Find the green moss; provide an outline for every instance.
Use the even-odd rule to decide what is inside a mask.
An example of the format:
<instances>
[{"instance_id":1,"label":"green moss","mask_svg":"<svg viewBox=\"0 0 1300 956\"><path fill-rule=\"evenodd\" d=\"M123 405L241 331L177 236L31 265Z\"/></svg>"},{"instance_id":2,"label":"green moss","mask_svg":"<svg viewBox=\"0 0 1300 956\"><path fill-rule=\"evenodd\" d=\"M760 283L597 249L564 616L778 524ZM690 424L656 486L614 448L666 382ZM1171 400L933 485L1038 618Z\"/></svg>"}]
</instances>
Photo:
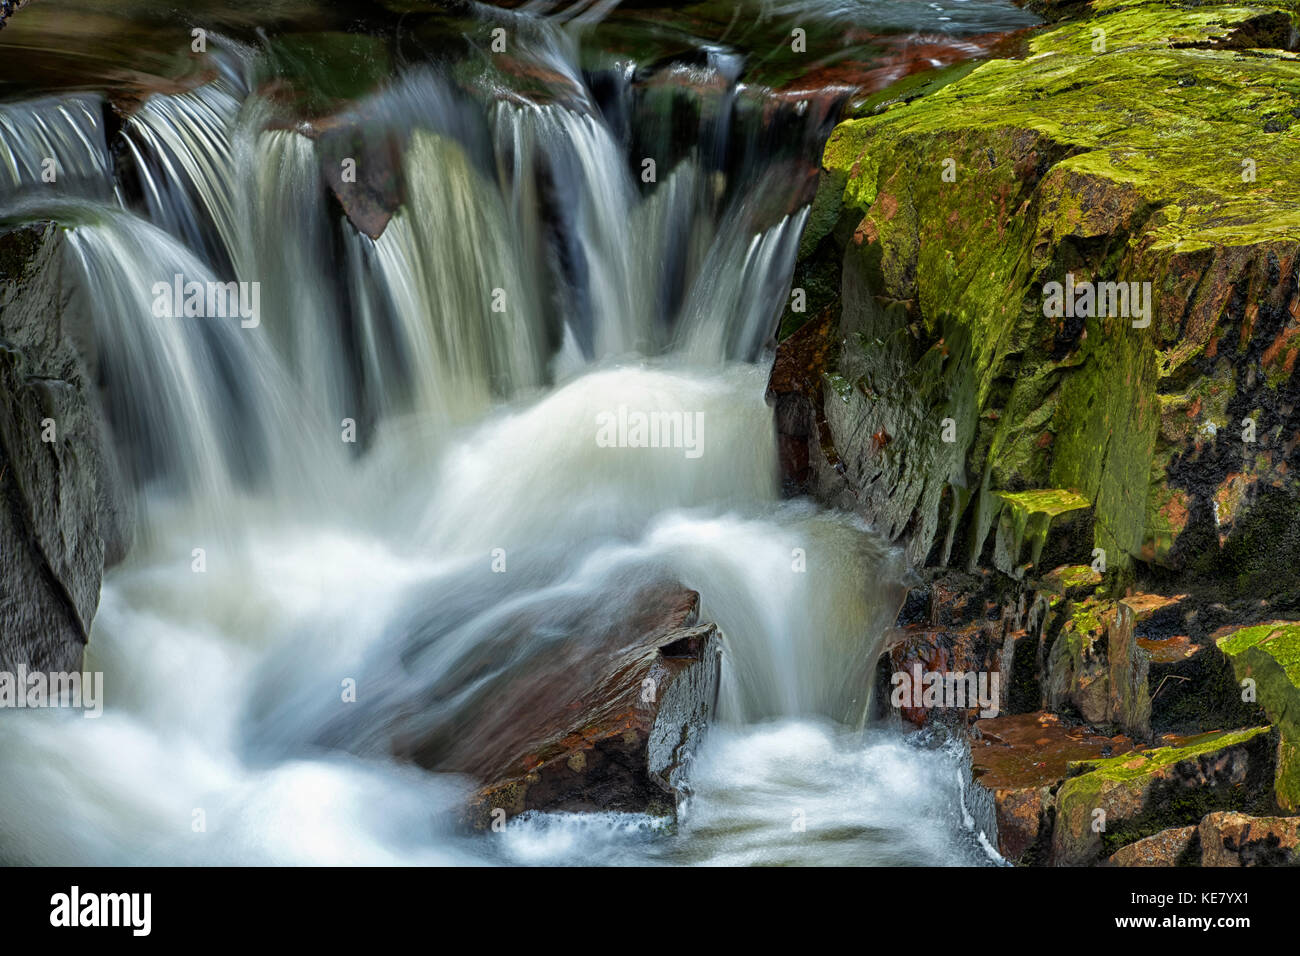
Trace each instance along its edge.
<instances>
[{"instance_id":1,"label":"green moss","mask_svg":"<svg viewBox=\"0 0 1300 956\"><path fill-rule=\"evenodd\" d=\"M1101 583L1101 575L1089 565L1072 565L1057 568L1043 577L1043 585L1055 593L1064 594L1075 589L1095 587Z\"/></svg>"},{"instance_id":2,"label":"green moss","mask_svg":"<svg viewBox=\"0 0 1300 956\"><path fill-rule=\"evenodd\" d=\"M1241 629L1216 641L1221 650L1230 657L1235 657L1250 649L1258 650L1269 657L1281 667L1296 691L1300 696L1300 622L1275 622Z\"/></svg>"},{"instance_id":3,"label":"green moss","mask_svg":"<svg viewBox=\"0 0 1300 956\"><path fill-rule=\"evenodd\" d=\"M1043 514L1053 517L1074 510L1091 507L1088 499L1072 491L1059 489L1042 489L1015 493L999 492L996 495L1014 507L1029 514Z\"/></svg>"},{"instance_id":4,"label":"green moss","mask_svg":"<svg viewBox=\"0 0 1300 956\"><path fill-rule=\"evenodd\" d=\"M1218 646L1231 661L1238 681L1249 679L1254 680L1258 699L1269 719L1279 726L1280 737L1275 788L1279 805L1291 812L1300 811L1300 623L1280 621L1243 628L1217 639Z\"/></svg>"},{"instance_id":5,"label":"green moss","mask_svg":"<svg viewBox=\"0 0 1300 956\"><path fill-rule=\"evenodd\" d=\"M1029 44L1035 54L1063 54L1086 55L1123 54L1135 48L1190 46L1249 46L1267 38L1268 27L1260 22L1271 16L1279 20L1274 29L1279 29L1291 19L1270 5L1248 6L1203 6L1192 9L1170 7L1163 5L1131 5L1111 4L1108 10L1095 4L1093 9L1108 15L1094 17L1082 22L1069 24L1034 37ZM1264 35L1252 42L1262 25ZM1094 30L1104 30L1104 36L1096 34Z\"/></svg>"},{"instance_id":6,"label":"green moss","mask_svg":"<svg viewBox=\"0 0 1300 956\"><path fill-rule=\"evenodd\" d=\"M1082 635L1098 635L1103 627L1103 623L1099 615L1100 605L1091 600L1081 603L1073 605L1068 625L1073 629L1073 640L1078 641L1082 640ZM1081 649L1082 645L1076 645Z\"/></svg>"},{"instance_id":7,"label":"green moss","mask_svg":"<svg viewBox=\"0 0 1300 956\"><path fill-rule=\"evenodd\" d=\"M1058 791L1056 824L1053 840L1053 857L1058 864L1076 865L1093 863L1121 847L1168 828L1197 823L1206 813L1223 808L1266 814L1273 806L1271 746L1272 727L1255 728L1207 734L1191 739L1181 745L1131 753L1118 757L1069 764L1069 777ZM1213 756L1231 748L1240 748L1244 764L1218 760ZM1105 811L1104 829L1099 834L1091 830L1097 810ZM1238 767L1245 770L1245 779L1236 776Z\"/></svg>"},{"instance_id":8,"label":"green moss","mask_svg":"<svg viewBox=\"0 0 1300 956\"><path fill-rule=\"evenodd\" d=\"M1208 733L1196 736L1178 747L1163 747L1095 761L1079 762L1071 765L1071 772L1082 772L1098 780L1131 781L1182 761L1239 744L1270 731L1270 726L1240 730Z\"/></svg>"},{"instance_id":9,"label":"green moss","mask_svg":"<svg viewBox=\"0 0 1300 956\"><path fill-rule=\"evenodd\" d=\"M1132 561L1169 554L1185 514L1165 483L1172 440L1159 438L1172 399L1161 401L1163 385L1207 353L1219 317L1185 318L1208 305L1182 283L1194 274L1188 256L1300 238L1300 138L1288 125L1300 96L1300 59L1284 51L1246 52L1232 47L1289 39L1290 14L1271 4L1181 6L1157 1L1114 5L1107 12L1039 34L1025 60L990 60L924 95L896 100L880 113L843 122L828 141L823 164L845 176L844 210L859 210L878 295L909 303L916 333L934 342L967 335L978 425L966 445L975 507L968 518L967 565L978 566L995 525L1004 540L993 549L1003 570L1022 567L1020 547L1044 532L1039 519L1006 514L999 489L1070 488L1090 502L1094 512L1089 532L1119 580L1132 576ZM1070 274L1082 281L1151 282L1151 326L1134 328L1130 316L1090 317L1071 322L1044 316L1042 286ZM1185 406L1223 427L1236 390L1231 378L1196 385ZM1108 53L1092 52L1093 28L1106 30ZM1056 557L1082 559L1089 549L1078 547ZM1246 160L1254 164L1255 177L1242 176Z\"/></svg>"}]
</instances>

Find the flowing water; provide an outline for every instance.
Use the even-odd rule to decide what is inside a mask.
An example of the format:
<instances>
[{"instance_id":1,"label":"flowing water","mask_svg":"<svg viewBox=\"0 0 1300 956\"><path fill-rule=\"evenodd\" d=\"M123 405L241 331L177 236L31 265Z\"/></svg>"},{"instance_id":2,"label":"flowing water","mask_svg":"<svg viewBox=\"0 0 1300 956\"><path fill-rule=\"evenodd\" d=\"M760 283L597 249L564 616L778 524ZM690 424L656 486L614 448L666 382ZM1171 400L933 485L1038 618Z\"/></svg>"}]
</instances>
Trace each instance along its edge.
<instances>
[{"instance_id":1,"label":"flowing water","mask_svg":"<svg viewBox=\"0 0 1300 956\"><path fill-rule=\"evenodd\" d=\"M763 401L771 334L788 294L809 179L845 91L786 97L741 81L741 59L719 47L661 71L700 106L689 143L662 115L630 59L598 72L581 67L576 25L532 20L525 58L563 95L532 99L494 81L468 89L445 71L415 63L332 119L393 142L404 196L377 240L345 223L321 176L331 154L321 124L286 123L256 77L263 50L234 40L214 40L216 73L194 90L154 95L112 132L98 97L82 93L0 104L0 211L12 218L56 217L64 226L70 308L90 318L115 446L138 497L139 527L128 560L107 572L86 669L105 672L106 710L98 720L61 712L7 713L0 744L0 858L9 862L933 864L989 863L962 799L958 754L865 723L874 657L904 591L902 559L859 521L779 498L772 414ZM676 579L703 595L701 613L726 635L720 714L693 766L692 791L674 827L641 815L525 814L500 834L468 835L454 824L471 782L398 763L388 755L391 721L423 701L422 721L454 735L483 686L524 667L531 652L501 626L514 613L554 623L618 609L648 580ZM258 282L257 318L159 316L157 283ZM596 421L622 407L698 421L695 448L601 448ZM42 190L40 157L60 156L60 188ZM357 680L359 704L343 712L341 680ZM654 184L642 181L640 156L661 156Z\"/></svg>"}]
</instances>

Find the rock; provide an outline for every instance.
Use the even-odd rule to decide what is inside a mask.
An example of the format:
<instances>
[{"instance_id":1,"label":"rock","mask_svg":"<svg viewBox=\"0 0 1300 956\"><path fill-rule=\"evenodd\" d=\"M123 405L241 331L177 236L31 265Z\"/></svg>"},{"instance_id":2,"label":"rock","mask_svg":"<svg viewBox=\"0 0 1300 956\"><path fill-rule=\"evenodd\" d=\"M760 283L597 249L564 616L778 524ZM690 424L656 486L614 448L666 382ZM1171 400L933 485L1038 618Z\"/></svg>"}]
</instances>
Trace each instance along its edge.
<instances>
[{"instance_id":1,"label":"rock","mask_svg":"<svg viewBox=\"0 0 1300 956\"><path fill-rule=\"evenodd\" d=\"M1201 851L1201 866L1230 867L1292 865L1300 864L1300 817L1254 817L1238 812L1216 812L1206 815L1201 821L1198 828Z\"/></svg>"},{"instance_id":2,"label":"rock","mask_svg":"<svg viewBox=\"0 0 1300 956\"><path fill-rule=\"evenodd\" d=\"M501 633L516 634L535 651L527 667L508 672L455 720L451 735L399 739L394 749L429 769L467 774L481 783L467 814L474 827L489 826L498 807L511 816L530 810L565 811L621 811L671 815L685 786L688 764L716 707L720 675L720 643L715 625L698 623L698 593L665 585L644 590L617 614L587 612L575 626L589 628L557 642L533 634L535 625L551 630L550 622L503 621Z\"/></svg>"},{"instance_id":3,"label":"rock","mask_svg":"<svg viewBox=\"0 0 1300 956\"><path fill-rule=\"evenodd\" d=\"M317 138L322 175L352 225L372 239L378 239L401 204L401 185L402 145L397 136L381 124L349 121L336 124L316 123L309 129ZM352 160L350 171L345 175L345 163Z\"/></svg>"},{"instance_id":4,"label":"rock","mask_svg":"<svg viewBox=\"0 0 1300 956\"><path fill-rule=\"evenodd\" d=\"M832 315L826 310L804 325L778 345L765 397L774 408L783 491L788 497L814 491L811 485L814 475L837 471L835 463L813 469L812 456L821 456L823 460L834 453L828 426L822 413L819 394L821 379L831 348Z\"/></svg>"},{"instance_id":5,"label":"rock","mask_svg":"<svg viewBox=\"0 0 1300 956\"><path fill-rule=\"evenodd\" d=\"M1206 813L1223 809L1257 810L1271 807L1276 735L1269 726L1203 735L1167 746L1108 759L1083 762L1070 767L1072 775L1061 787L1056 798L1056 820L1052 838L1051 861L1054 865L1091 865L1129 844L1166 829L1194 824Z\"/></svg>"},{"instance_id":6,"label":"rock","mask_svg":"<svg viewBox=\"0 0 1300 956\"><path fill-rule=\"evenodd\" d=\"M1091 595L1102 582L1102 575L1088 565L1070 565L1057 568L1043 576L1039 583L1040 587L1051 594L1066 598L1072 601L1080 601Z\"/></svg>"},{"instance_id":7,"label":"rock","mask_svg":"<svg viewBox=\"0 0 1300 956\"><path fill-rule=\"evenodd\" d=\"M1211 636L1222 616L1241 618L1258 614L1258 608L1220 609L1197 598L1179 595L1149 612L1137 625L1138 643L1151 658L1148 681L1151 690L1152 724L1155 731L1165 733L1192 734L1226 726L1249 726L1269 722L1259 704L1244 702L1231 665Z\"/></svg>"},{"instance_id":8,"label":"rock","mask_svg":"<svg viewBox=\"0 0 1300 956\"><path fill-rule=\"evenodd\" d=\"M1300 407L1289 397L1300 347L1300 239L1291 216L1300 186L1283 172L1300 160L1300 146L1288 135L1300 63L1284 51L1293 44L1289 10L1280 4L1245 9L1212 3L1190 7L1156 0L1102 10L1071 3L1062 15L1084 17L1032 35L1025 58L994 59L881 110L840 123L824 150L824 189L839 189L840 214L800 267L809 276L824 264L839 266L841 307L820 395L839 473L811 476L808 487L828 489L823 500L861 512L919 563L1024 569L1007 496L1054 489L1076 495L1090 506L1052 518L1049 534L1031 536L1042 566L1089 561L1097 548L1117 575L1151 564L1227 580L1238 593L1296 591L1300 586L1279 571L1300 559L1300 442ZM1074 317L1049 313L1049 286L1075 282L1135 282L1151 291L1149 316L1117 307ZM1093 52L1094 29L1103 30L1110 55ZM870 440L882 429L894 439L882 449Z\"/></svg>"},{"instance_id":9,"label":"rock","mask_svg":"<svg viewBox=\"0 0 1300 956\"><path fill-rule=\"evenodd\" d=\"M59 232L50 224L37 224L0 234L0 670L14 671L19 663L31 670L78 671L98 601L103 568L122 557L129 546L130 524L106 441L98 399L79 355L62 304Z\"/></svg>"},{"instance_id":10,"label":"rock","mask_svg":"<svg viewBox=\"0 0 1300 956\"><path fill-rule=\"evenodd\" d=\"M1252 681L1255 695L1268 717L1280 730L1275 785L1278 805L1290 812L1300 811L1300 622L1276 621L1243 628L1232 629L1216 635L1217 646L1229 659L1239 682Z\"/></svg>"},{"instance_id":11,"label":"rock","mask_svg":"<svg viewBox=\"0 0 1300 956\"><path fill-rule=\"evenodd\" d=\"M1084 727L1069 725L1054 713L1038 712L977 721L971 745L972 774L974 785L991 793L994 802L997 828L996 843L1000 855L1014 863L1044 863L1050 848L1056 791L1072 762L1111 756L1132 750L1132 741L1122 736L1104 737Z\"/></svg>"},{"instance_id":12,"label":"rock","mask_svg":"<svg viewBox=\"0 0 1300 956\"><path fill-rule=\"evenodd\" d=\"M1048 650L1044 691L1046 706L1052 710L1071 708L1091 724L1102 726L1113 725L1139 740L1151 739L1148 679L1149 657L1138 644L1134 632L1136 616L1132 607L1123 601L1111 602L1091 597L1076 604L1067 604L1064 623Z\"/></svg>"},{"instance_id":13,"label":"rock","mask_svg":"<svg viewBox=\"0 0 1300 956\"><path fill-rule=\"evenodd\" d=\"M1058 489L1041 489L1014 493L1000 492L995 496L1002 501L993 555L994 564L1005 573L1017 578L1021 577L1027 568L1037 566L1053 523L1060 516L1090 508L1087 498L1069 490Z\"/></svg>"},{"instance_id":14,"label":"rock","mask_svg":"<svg viewBox=\"0 0 1300 956\"><path fill-rule=\"evenodd\" d=\"M1107 859L1103 865L1129 867L1166 867L1196 865L1199 861L1197 854L1199 847L1196 825L1166 830L1135 842L1118 850Z\"/></svg>"},{"instance_id":15,"label":"rock","mask_svg":"<svg viewBox=\"0 0 1300 956\"><path fill-rule=\"evenodd\" d=\"M1033 672L1039 631L1026 627L1027 616L1013 591L1000 589L998 579L991 574L971 575L949 572L936 577L923 589L913 589L905 600L896 627L888 631L877 674L877 717L894 712L904 721L918 727L934 725L964 737L971 720L1014 710L1037 709L1038 694ZM917 702L916 681L936 673L964 688L961 701L947 700L935 705Z\"/></svg>"}]
</instances>

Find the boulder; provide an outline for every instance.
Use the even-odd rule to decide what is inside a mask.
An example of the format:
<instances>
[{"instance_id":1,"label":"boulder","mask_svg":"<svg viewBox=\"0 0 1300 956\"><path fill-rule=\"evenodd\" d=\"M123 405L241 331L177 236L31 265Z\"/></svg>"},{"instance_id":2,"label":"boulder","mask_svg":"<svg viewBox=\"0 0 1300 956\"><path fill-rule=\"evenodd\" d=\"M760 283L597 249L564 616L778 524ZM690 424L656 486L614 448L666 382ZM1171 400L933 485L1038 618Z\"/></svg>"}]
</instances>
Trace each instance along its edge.
<instances>
[{"instance_id":1,"label":"boulder","mask_svg":"<svg viewBox=\"0 0 1300 956\"><path fill-rule=\"evenodd\" d=\"M1149 656L1138 644L1134 632L1136 614L1133 607L1124 601L1114 602L1091 597L1076 604L1066 603L1066 619L1048 651L1044 690L1047 707L1052 710L1071 709L1093 725L1118 727L1128 734L1143 741L1150 738L1150 703L1148 681Z\"/></svg>"},{"instance_id":2,"label":"boulder","mask_svg":"<svg viewBox=\"0 0 1300 956\"><path fill-rule=\"evenodd\" d=\"M645 588L616 609L583 607L564 611L562 618L518 616L501 624L499 640L527 650L526 666L502 670L450 718L429 733L404 731L395 742L395 752L429 769L466 774L480 783L466 815L473 827L491 826L498 808L508 817L527 811L617 811L672 815L687 786L688 765L716 708L721 666L720 637L714 624L699 622L699 595L680 586L660 585Z\"/></svg>"},{"instance_id":3,"label":"boulder","mask_svg":"<svg viewBox=\"0 0 1300 956\"><path fill-rule=\"evenodd\" d=\"M1300 817L1254 817L1238 812L1215 812L1205 816L1197 827L1201 850L1201 865L1234 867L1251 866L1293 865L1300 864Z\"/></svg>"},{"instance_id":4,"label":"boulder","mask_svg":"<svg viewBox=\"0 0 1300 956\"><path fill-rule=\"evenodd\" d=\"M1276 621L1243 628L1230 629L1216 636L1217 647L1231 660L1244 699L1248 693L1262 705L1268 718L1280 729L1275 786L1278 805L1289 812L1300 811L1300 622Z\"/></svg>"},{"instance_id":5,"label":"boulder","mask_svg":"<svg viewBox=\"0 0 1300 956\"><path fill-rule=\"evenodd\" d=\"M812 454L804 484L832 504L860 511L885 535L905 543L915 563L1001 568L1010 573L1090 560L1099 550L1111 572L1129 575L1138 564L1219 577L1239 593L1297 591L1293 577L1277 573L1300 557L1299 407L1290 397L1300 348L1300 238L1292 213L1300 188L1286 173L1300 158L1291 128L1299 69L1289 6L1152 3L1069 5L1060 15L1075 18L1030 36L1023 55L993 59L858 114L838 126L825 147L816 234L805 234L800 273L840 292L831 349L803 394L826 423L825 454ZM1112 287L1114 308L1053 310L1050 288L1137 282L1131 309ZM1088 505L1056 514L1017 507L1015 496L1047 494Z\"/></svg>"},{"instance_id":6,"label":"boulder","mask_svg":"<svg viewBox=\"0 0 1300 956\"><path fill-rule=\"evenodd\" d=\"M1187 826L1163 831L1121 848L1108 858L1103 865L1127 867L1166 867L1196 865L1199 861L1199 840L1196 826Z\"/></svg>"},{"instance_id":7,"label":"boulder","mask_svg":"<svg viewBox=\"0 0 1300 956\"><path fill-rule=\"evenodd\" d=\"M1107 759L1077 763L1057 794L1055 827L1052 838L1051 861L1054 865L1090 865L1128 845L1160 831L1195 824L1207 813L1217 810L1265 810L1273 806L1272 786L1276 735L1269 726L1244 730L1206 734L1166 746Z\"/></svg>"}]
</instances>

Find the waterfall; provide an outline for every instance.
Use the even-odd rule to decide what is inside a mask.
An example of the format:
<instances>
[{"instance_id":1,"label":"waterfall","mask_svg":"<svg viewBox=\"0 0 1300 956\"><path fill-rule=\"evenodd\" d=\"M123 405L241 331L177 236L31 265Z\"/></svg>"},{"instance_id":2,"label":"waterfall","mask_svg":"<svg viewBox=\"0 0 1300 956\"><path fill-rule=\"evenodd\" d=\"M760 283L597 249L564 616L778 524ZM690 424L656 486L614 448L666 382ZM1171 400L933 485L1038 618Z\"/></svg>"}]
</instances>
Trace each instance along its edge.
<instances>
[{"instance_id":1,"label":"waterfall","mask_svg":"<svg viewBox=\"0 0 1300 956\"><path fill-rule=\"evenodd\" d=\"M858 832L853 861L968 862L979 856L961 841L951 758L863 728L877 649L903 595L901 558L861 523L780 498L763 356L785 303L822 141L838 113L838 93L802 103L739 83L740 58L711 49L681 87L704 103L688 149L628 62L603 74L599 98L568 34L545 23L525 54L558 78L553 102L491 84L470 88L418 65L325 122L284 123L275 103L251 86L256 49L223 47L218 78L188 93L152 96L122 124L118 168L110 162L101 111L93 97L0 106L0 204L23 201L39 181L39 156L56 147L79 213L65 220L68 282L94 329L96 359L116 448L136 486L145 533L124 565L108 573L86 665L105 672L110 704L101 720L72 723L58 713L26 713L0 736L0 775L21 781L0 795L0 855L17 861L320 862L786 862L828 849L779 837L764 849L745 834L765 825L788 831L789 804L817 791L823 813ZM648 818L520 819L496 845L456 832L452 821L468 781L395 763L388 742L398 718L437 734L473 733L472 717L542 649L509 625L520 614L557 634L585 615L616 613L647 580L695 588L727 640L721 714L679 836L664 836ZM354 229L329 189L338 139L354 129L393 147L398 199L377 239ZM698 420L699 448L605 448L596 441L598 420L623 408ZM171 283L182 289L258 289L258 315L175 314ZM373 690L353 711L338 708L341 674ZM599 3L568 11L577 22L604 15ZM780 143L755 117L780 115ZM653 178L643 177L645 148L660 158ZM201 809L208 831L196 837L190 822ZM488 570L499 549L510 572Z\"/></svg>"}]
</instances>

